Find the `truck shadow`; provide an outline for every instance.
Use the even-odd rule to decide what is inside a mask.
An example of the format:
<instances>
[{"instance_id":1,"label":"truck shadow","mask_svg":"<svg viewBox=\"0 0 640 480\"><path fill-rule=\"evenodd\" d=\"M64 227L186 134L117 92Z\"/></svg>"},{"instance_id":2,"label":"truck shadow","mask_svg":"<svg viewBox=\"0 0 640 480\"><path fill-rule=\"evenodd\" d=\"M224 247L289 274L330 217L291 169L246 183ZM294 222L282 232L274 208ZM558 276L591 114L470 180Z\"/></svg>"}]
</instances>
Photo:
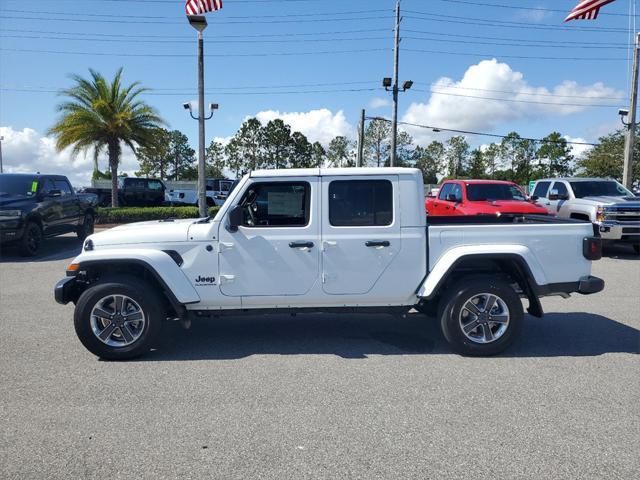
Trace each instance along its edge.
<instances>
[{"instance_id":1,"label":"truck shadow","mask_svg":"<svg viewBox=\"0 0 640 480\"><path fill-rule=\"evenodd\" d=\"M640 255L636 254L631 244L605 244L603 248L603 256L609 258L627 260L640 260Z\"/></svg>"},{"instance_id":2,"label":"truck shadow","mask_svg":"<svg viewBox=\"0 0 640 480\"><path fill-rule=\"evenodd\" d=\"M423 315L415 313L403 318L386 315L356 315L344 316L323 314L290 316L276 315L253 317L226 317L195 322L190 331L184 331L176 324L168 325L155 351L136 361L225 360L245 358L254 355L334 355L347 359L364 359L371 355L396 355L453 354L442 336L436 321ZM549 313L542 320L527 316L521 336L509 350L496 358L575 356L595 356L607 353L640 353L640 331L602 316L582 313Z\"/></svg>"},{"instance_id":3,"label":"truck shadow","mask_svg":"<svg viewBox=\"0 0 640 480\"><path fill-rule=\"evenodd\" d=\"M62 236L49 238L44 239L41 249L35 257L25 257L21 256L17 246L9 244L0 246L0 263L17 263L54 261L73 258L79 254L82 247L82 243L74 233Z\"/></svg>"}]
</instances>

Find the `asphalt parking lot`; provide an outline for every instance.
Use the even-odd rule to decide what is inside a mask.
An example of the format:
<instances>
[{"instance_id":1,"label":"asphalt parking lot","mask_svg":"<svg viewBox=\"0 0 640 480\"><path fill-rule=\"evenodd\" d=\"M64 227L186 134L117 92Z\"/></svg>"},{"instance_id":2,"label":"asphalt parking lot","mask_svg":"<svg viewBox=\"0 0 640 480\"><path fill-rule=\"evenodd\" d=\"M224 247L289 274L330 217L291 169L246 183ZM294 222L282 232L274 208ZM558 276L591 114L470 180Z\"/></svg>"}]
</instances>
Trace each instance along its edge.
<instances>
[{"instance_id":1,"label":"asphalt parking lot","mask_svg":"<svg viewBox=\"0 0 640 480\"><path fill-rule=\"evenodd\" d=\"M27 261L6 250L0 258L0 418L2 426L0 478L246 478L301 479L307 478L602 479L636 479L640 468L640 258L623 248L610 248L606 258L594 264L594 274L606 279L606 290L599 295L544 299L545 319L528 318L520 340L506 354L492 358L464 358L450 353L434 322L419 313L404 319L383 315L332 316L313 315L230 318L194 324L190 331L167 327L158 350L139 360L120 363L102 362L85 350L76 338L71 321L74 307L55 304L51 289L81 245L71 236L50 240L40 257Z\"/></svg>"}]
</instances>

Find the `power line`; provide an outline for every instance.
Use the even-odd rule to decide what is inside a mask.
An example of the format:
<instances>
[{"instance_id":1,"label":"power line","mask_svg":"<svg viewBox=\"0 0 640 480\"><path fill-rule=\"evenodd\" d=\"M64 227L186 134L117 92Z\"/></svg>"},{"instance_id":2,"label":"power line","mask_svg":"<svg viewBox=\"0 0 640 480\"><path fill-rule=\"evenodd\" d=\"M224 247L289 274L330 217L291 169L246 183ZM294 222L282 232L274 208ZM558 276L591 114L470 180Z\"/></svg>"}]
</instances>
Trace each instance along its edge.
<instances>
[{"instance_id":1,"label":"power line","mask_svg":"<svg viewBox=\"0 0 640 480\"><path fill-rule=\"evenodd\" d=\"M181 25L185 23L184 21L172 21L152 20L148 21L140 20L129 20L115 19L111 20L105 19L93 19L91 20L79 18L72 18L64 17L62 18L22 16L10 16L2 15L0 18L5 19L12 19L34 21L48 21L75 22L84 24L91 23L106 23L129 24L170 24ZM322 18L310 19L306 18L293 20L270 20L262 21L258 20L246 21L243 20L239 21L235 20L231 21L210 21L209 24L218 26L244 24L277 24L300 23L333 22L371 20L388 19L388 17L382 16L368 16L366 17L336 18Z\"/></svg>"},{"instance_id":2,"label":"power line","mask_svg":"<svg viewBox=\"0 0 640 480\"><path fill-rule=\"evenodd\" d=\"M0 35L0 38L67 41L97 42L110 43L130 43L132 39L123 34L120 38L103 37L99 38L89 38L85 36L77 38L69 36L55 36L40 34L12 34L8 35ZM572 45L550 44L545 45L491 42L476 41L472 44L480 45L507 46L546 48L595 49L612 50L617 49L626 50L631 48L627 46ZM239 44L290 43L290 39L253 39L249 40L235 39L220 40L216 39L206 39L205 44L225 44L234 43ZM301 39L296 41L307 43L340 42L345 41L364 41L389 40L384 36L376 37L334 38ZM139 43L170 44L192 44L192 39L171 39L156 38L152 39L140 39L135 41ZM469 40L457 40L406 36L402 39L410 40L462 44L470 44Z\"/></svg>"},{"instance_id":3,"label":"power line","mask_svg":"<svg viewBox=\"0 0 640 480\"><path fill-rule=\"evenodd\" d=\"M475 53L467 52L456 52L432 50L412 49L405 48L402 52L441 54L456 56L493 57L517 59L527 59L550 60L561 60L565 61L569 60L574 61L626 61L626 58L622 57L569 57L547 56L508 55L502 54Z\"/></svg>"},{"instance_id":4,"label":"power line","mask_svg":"<svg viewBox=\"0 0 640 480\"><path fill-rule=\"evenodd\" d=\"M147 53L111 52L90 52L84 51L80 52L57 50L24 49L10 48L0 48L1 52L26 53L41 53L52 54L75 55L104 56L133 57L160 58L192 58L193 54L169 54ZM205 57L258 57L281 56L298 56L330 54L366 53L373 52L388 51L388 48L378 48L376 49L333 50L306 52L282 52L225 54L207 53Z\"/></svg>"},{"instance_id":5,"label":"power line","mask_svg":"<svg viewBox=\"0 0 640 480\"><path fill-rule=\"evenodd\" d=\"M514 9L527 11L540 12L548 12L568 14L569 9L563 10L538 7L526 7L511 5L500 4L481 2L462 0L437 0L439 1L449 3L462 4L496 8ZM627 13L600 12L599 15L612 16L622 16L626 17Z\"/></svg>"},{"instance_id":6,"label":"power line","mask_svg":"<svg viewBox=\"0 0 640 480\"><path fill-rule=\"evenodd\" d=\"M510 22L491 19L482 19L470 17L464 17L447 15L431 14L416 12L418 14L437 18L429 18L414 16L406 16L403 18L410 19L428 21L432 21L444 23L452 23L470 25L474 25L505 28L511 28L535 30L574 31L585 31L605 33L618 32L626 32L626 29L616 28L594 27L578 27L574 26L570 27L555 26L548 24L541 24L533 25L529 23L519 22Z\"/></svg>"},{"instance_id":7,"label":"power line","mask_svg":"<svg viewBox=\"0 0 640 480\"><path fill-rule=\"evenodd\" d=\"M510 90L503 90L487 89L472 87L468 87L456 85L444 85L440 88L448 88L467 90L509 94L533 96L564 98L585 98L585 95L567 95L547 93L527 92ZM591 98L595 100L623 100L627 98L623 96L611 97L600 96L602 97ZM419 83L418 81L413 83ZM438 85L434 86L438 88Z\"/></svg>"},{"instance_id":8,"label":"power line","mask_svg":"<svg viewBox=\"0 0 640 480\"><path fill-rule=\"evenodd\" d=\"M623 46L628 46L627 42L598 42L578 41L556 40L539 40L518 38L506 37L482 36L474 35L457 34L437 32L418 30L404 29L405 32L412 33L462 38L490 40L501 40L513 42L525 42L549 44L576 45L600 45Z\"/></svg>"},{"instance_id":9,"label":"power line","mask_svg":"<svg viewBox=\"0 0 640 480\"><path fill-rule=\"evenodd\" d=\"M409 126L433 130L435 132L447 132L498 138L510 138L509 135L494 134L490 133L464 130L446 128L440 127L430 126L408 122L398 122L399 124ZM520 140L524 140L536 142L549 143L565 143L571 145L594 146L592 147L598 146L598 144L583 142L570 141L565 139L555 142L547 139L519 137ZM388 123L392 120L382 117L365 117L369 120L374 120L383 121Z\"/></svg>"},{"instance_id":10,"label":"power line","mask_svg":"<svg viewBox=\"0 0 640 480\"><path fill-rule=\"evenodd\" d=\"M61 15L75 17L81 17L118 18L158 19L176 19L177 15L167 16L141 15L117 14L108 14L86 13L68 12L52 11L9 9L3 8L2 12L44 15ZM325 12L313 12L298 14L259 15L257 16L224 16L224 19L243 19L266 18L299 17L327 16L336 15L358 15L384 12L388 12L388 9L373 9L369 10L349 11L337 12L339 11Z\"/></svg>"},{"instance_id":11,"label":"power line","mask_svg":"<svg viewBox=\"0 0 640 480\"><path fill-rule=\"evenodd\" d=\"M444 92L436 90L428 90L416 89L416 91L426 92L430 92L434 94L443 95L466 98L480 99L485 100L506 102L515 103L540 104L543 105L566 106L575 107L586 107L591 108L595 107L606 108L618 108L619 105L592 104L580 103L568 103L550 102L527 100L512 99L488 97L469 95L457 94L449 92Z\"/></svg>"}]
</instances>

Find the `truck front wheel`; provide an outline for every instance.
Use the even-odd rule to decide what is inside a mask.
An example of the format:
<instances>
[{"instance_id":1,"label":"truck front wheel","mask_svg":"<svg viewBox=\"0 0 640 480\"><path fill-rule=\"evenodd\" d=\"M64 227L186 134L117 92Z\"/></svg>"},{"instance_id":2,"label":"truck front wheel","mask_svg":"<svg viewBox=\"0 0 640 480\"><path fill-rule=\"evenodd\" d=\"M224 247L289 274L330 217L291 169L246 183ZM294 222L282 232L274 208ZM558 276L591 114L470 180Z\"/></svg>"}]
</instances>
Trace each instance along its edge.
<instances>
[{"instance_id":1,"label":"truck front wheel","mask_svg":"<svg viewBox=\"0 0 640 480\"><path fill-rule=\"evenodd\" d=\"M101 358L109 360L124 360L133 358L148 352L154 343L160 331L166 315L162 307L163 302L149 285L140 282L140 280L122 275L108 278L84 291L77 302L74 315L74 324L77 336L87 349Z\"/></svg>"},{"instance_id":2,"label":"truck front wheel","mask_svg":"<svg viewBox=\"0 0 640 480\"><path fill-rule=\"evenodd\" d=\"M462 279L454 284L449 290L449 295L443 300L439 315L443 334L452 347L461 354L475 356L488 356L500 353L509 347L515 339L521 328L524 315L522 303L518 295L506 281L489 276Z\"/></svg>"}]
</instances>

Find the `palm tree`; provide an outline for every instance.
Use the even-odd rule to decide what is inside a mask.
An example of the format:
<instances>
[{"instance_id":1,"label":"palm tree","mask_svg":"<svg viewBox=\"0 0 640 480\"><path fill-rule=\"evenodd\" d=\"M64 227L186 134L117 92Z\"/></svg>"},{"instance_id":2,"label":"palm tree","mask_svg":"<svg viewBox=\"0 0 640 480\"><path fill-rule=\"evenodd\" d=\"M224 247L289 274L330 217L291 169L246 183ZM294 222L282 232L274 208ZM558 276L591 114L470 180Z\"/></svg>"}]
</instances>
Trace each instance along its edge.
<instances>
[{"instance_id":1,"label":"palm tree","mask_svg":"<svg viewBox=\"0 0 640 480\"><path fill-rule=\"evenodd\" d=\"M70 88L59 91L61 95L69 98L57 106L57 110L62 115L48 132L56 137L56 147L58 152L72 145L72 156L88 151L93 148L94 163L100 153L106 149L108 153L112 185L112 206L118 207L117 174L123 143L135 152L138 146L150 146L153 142L155 129L165 124L154 109L139 99L139 95L148 90L136 82L124 87L121 82L122 68L120 68L111 82L107 81L100 73L90 69L91 79L86 79L77 74L70 77L76 84Z\"/></svg>"}]
</instances>

